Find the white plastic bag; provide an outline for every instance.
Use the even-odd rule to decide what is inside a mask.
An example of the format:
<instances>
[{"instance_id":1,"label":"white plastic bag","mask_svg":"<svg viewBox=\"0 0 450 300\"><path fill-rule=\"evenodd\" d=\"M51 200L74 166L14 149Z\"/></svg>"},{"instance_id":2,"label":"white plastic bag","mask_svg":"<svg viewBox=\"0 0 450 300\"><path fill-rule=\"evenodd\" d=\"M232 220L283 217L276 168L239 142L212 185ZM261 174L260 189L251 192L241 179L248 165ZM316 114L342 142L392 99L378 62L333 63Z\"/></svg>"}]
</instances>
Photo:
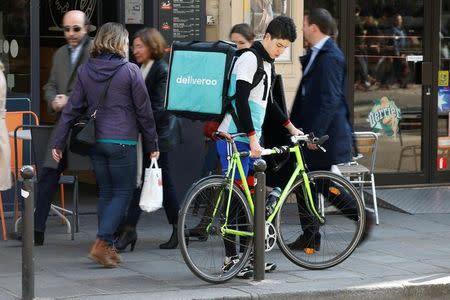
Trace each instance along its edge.
<instances>
[{"instance_id":1,"label":"white plastic bag","mask_svg":"<svg viewBox=\"0 0 450 300\"><path fill-rule=\"evenodd\" d=\"M162 177L161 168L159 168L158 164L156 159L152 159L151 162L150 167L145 169L145 176L144 181L141 192L139 205L142 210L148 212L152 212L162 208L163 200L163 192Z\"/></svg>"}]
</instances>

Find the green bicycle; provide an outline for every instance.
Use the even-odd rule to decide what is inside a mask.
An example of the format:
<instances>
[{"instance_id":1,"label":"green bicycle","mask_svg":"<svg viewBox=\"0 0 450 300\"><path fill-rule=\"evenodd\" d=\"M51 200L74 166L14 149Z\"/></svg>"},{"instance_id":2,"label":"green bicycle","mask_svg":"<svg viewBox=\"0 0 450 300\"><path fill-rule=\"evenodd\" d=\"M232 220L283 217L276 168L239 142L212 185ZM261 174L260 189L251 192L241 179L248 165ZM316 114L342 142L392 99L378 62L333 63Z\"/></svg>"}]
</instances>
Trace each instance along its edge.
<instances>
[{"instance_id":1,"label":"green bicycle","mask_svg":"<svg viewBox=\"0 0 450 300\"><path fill-rule=\"evenodd\" d=\"M313 143L319 146L328 138L316 138L311 135L291 136L292 145L263 150L262 155L274 155L282 153L294 153L296 160L296 167L277 201L273 211L266 213L265 250L270 252L277 244L282 253L291 261L297 265L309 269L324 269L332 267L340 263L350 256L361 240L365 223L364 205L357 191L345 178L328 171L306 172L300 145L307 143ZM247 152L238 152L233 139L243 134L234 134L229 142L231 150L229 154L229 167L225 176L215 175L204 178L193 184L187 193L179 214L178 231L181 252L185 262L191 271L199 278L211 283L220 283L232 279L248 263L253 244L253 222L254 204L240 158L251 154ZM235 181L236 169L242 179L242 184L238 185ZM230 264L230 257L234 258Z\"/></svg>"}]
</instances>

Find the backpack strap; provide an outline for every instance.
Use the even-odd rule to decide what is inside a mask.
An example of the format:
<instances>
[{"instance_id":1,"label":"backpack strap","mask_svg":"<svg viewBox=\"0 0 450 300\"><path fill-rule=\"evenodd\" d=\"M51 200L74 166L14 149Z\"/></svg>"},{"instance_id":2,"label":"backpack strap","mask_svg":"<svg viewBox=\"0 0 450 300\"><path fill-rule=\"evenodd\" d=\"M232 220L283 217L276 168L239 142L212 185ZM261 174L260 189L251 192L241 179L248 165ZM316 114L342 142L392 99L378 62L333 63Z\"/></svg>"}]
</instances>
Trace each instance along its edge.
<instances>
[{"instance_id":1,"label":"backpack strap","mask_svg":"<svg viewBox=\"0 0 450 300\"><path fill-rule=\"evenodd\" d=\"M250 89L252 90L254 88L264 79L264 91L262 99L266 99L267 94L269 90L268 81L268 77L265 71L262 57L257 53L256 49L252 48L247 48L243 49L237 50L235 56L238 57L244 53L250 51L256 56L257 60L257 69L254 75ZM242 132L241 128L239 124L239 119L237 114L230 101L227 108L227 112L231 115L234 122L239 132ZM235 94L229 99L231 100L235 100ZM273 71L273 64L272 69Z\"/></svg>"},{"instance_id":2,"label":"backpack strap","mask_svg":"<svg viewBox=\"0 0 450 300\"><path fill-rule=\"evenodd\" d=\"M239 56L246 52L251 52L256 56L257 60L257 69L254 75L251 86L251 89L255 88L264 78L264 88L263 99L265 99L267 95L269 87L268 86L268 77L265 71L264 66L263 60L262 58L254 48L244 48L246 49L241 49L236 52L236 56ZM272 66L272 71L273 69L273 64Z\"/></svg>"}]
</instances>

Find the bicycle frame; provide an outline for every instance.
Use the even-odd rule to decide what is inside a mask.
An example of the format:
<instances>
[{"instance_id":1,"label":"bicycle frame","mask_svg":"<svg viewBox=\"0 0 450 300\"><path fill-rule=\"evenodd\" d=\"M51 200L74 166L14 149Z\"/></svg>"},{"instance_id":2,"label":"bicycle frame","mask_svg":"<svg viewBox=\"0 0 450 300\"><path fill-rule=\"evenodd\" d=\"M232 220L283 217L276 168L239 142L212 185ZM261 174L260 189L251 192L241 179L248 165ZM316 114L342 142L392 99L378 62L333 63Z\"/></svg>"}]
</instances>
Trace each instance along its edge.
<instances>
[{"instance_id":1,"label":"bicycle frame","mask_svg":"<svg viewBox=\"0 0 450 300\"><path fill-rule=\"evenodd\" d=\"M221 233L240 236L254 236L253 232L248 232L237 230L227 228L228 219L235 176L237 168L239 174L242 181L243 190L251 212L251 215L254 215L254 205L253 201L241 161L241 153L238 152L235 143L232 141L232 152L231 157L228 157L229 162L229 167L225 176L229 182L229 192L227 200L226 215L225 222L221 228ZM297 165L290 178L283 190L276 204L273 212L266 219L267 222L272 222L279 211L285 200L297 177L301 176L304 182L305 188L305 193L304 197L308 211L318 219L320 223L324 223L324 219L316 210L310 186L310 182L305 169L299 144L297 142L295 145L289 148L289 152L294 153L296 158ZM217 201L214 208L213 215L213 219L220 205L220 201ZM264 155L270 155L279 153L275 149L271 149ZM221 198L221 192L218 197ZM209 230L209 224L206 229Z\"/></svg>"}]
</instances>

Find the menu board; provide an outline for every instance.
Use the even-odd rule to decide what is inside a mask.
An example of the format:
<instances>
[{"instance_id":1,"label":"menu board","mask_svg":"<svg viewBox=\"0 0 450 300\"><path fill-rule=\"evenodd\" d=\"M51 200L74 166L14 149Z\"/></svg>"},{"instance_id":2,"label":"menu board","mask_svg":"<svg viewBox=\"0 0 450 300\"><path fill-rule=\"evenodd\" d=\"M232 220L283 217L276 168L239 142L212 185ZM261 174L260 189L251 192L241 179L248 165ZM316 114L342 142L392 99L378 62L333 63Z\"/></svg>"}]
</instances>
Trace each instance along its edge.
<instances>
[{"instance_id":1,"label":"menu board","mask_svg":"<svg viewBox=\"0 0 450 300\"><path fill-rule=\"evenodd\" d=\"M171 45L173 41L183 41L202 40L204 36L204 28L202 25L204 22L204 18L205 0L161 0L159 7L159 27L160 31L166 40L169 46Z\"/></svg>"}]
</instances>

